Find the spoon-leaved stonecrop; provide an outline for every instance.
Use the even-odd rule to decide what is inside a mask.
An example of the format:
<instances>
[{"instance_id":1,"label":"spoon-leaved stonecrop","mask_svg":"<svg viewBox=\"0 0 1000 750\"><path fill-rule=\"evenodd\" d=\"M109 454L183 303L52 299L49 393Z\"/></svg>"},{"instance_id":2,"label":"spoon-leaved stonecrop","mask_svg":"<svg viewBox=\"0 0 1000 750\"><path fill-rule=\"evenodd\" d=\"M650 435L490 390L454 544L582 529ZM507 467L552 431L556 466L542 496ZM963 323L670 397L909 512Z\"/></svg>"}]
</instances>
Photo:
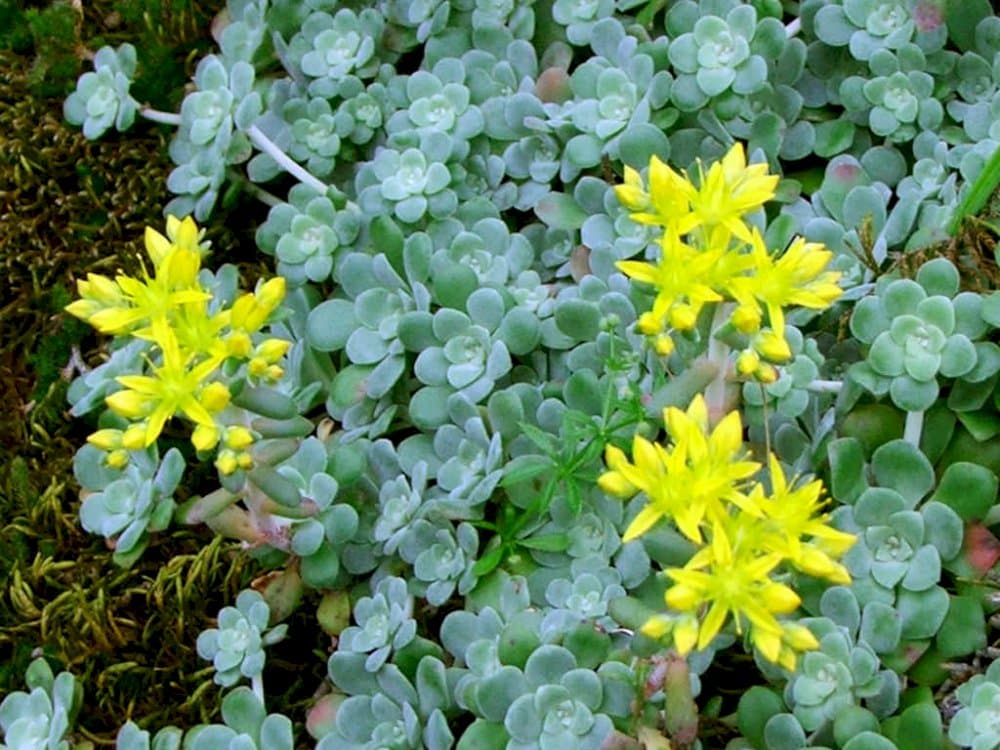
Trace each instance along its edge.
<instances>
[{"instance_id":1,"label":"spoon-leaved stonecrop","mask_svg":"<svg viewBox=\"0 0 1000 750\"><path fill-rule=\"evenodd\" d=\"M257 291L239 296L230 307L210 311L211 293L202 287L198 278L201 256L208 246L192 218L182 220L169 216L165 236L147 227L144 239L152 273L144 266L139 278L120 273L113 279L95 273L78 282L79 298L65 309L105 333L150 341L143 372L118 376L115 380L124 387L105 398L111 411L132 423L126 429L98 429L87 441L108 452L107 462L117 469L127 464L129 450L142 450L155 442L170 419L180 415L195 424L190 438L197 451L210 451L222 444L216 464L224 475L253 464L246 450L254 440L249 429L224 416L231 399L230 385L234 371L254 380L273 382L284 374L278 363L291 345L286 340L259 337L262 327L284 298L286 281L279 276L260 284ZM227 368L224 375L223 367L228 361L246 368Z\"/></svg>"},{"instance_id":2,"label":"spoon-leaved stonecrop","mask_svg":"<svg viewBox=\"0 0 1000 750\"><path fill-rule=\"evenodd\" d=\"M610 470L599 477L598 485L610 494L626 499L642 491L648 502L625 531L624 541L637 538L662 519L672 520L683 535L701 547L684 567L665 570L673 584L665 593L665 603L675 614L655 616L642 629L654 638L671 634L676 648L682 654L707 647L731 616L738 634L746 629L751 642L765 658L793 670L798 652L819 646L809 630L797 624L776 619L797 609L801 600L791 588L771 577L785 563L799 571L838 583L850 583L850 575L837 559L853 544L856 537L829 526L822 511L822 484L817 480L793 489L776 458L769 457L769 491L759 482L750 482L762 465L748 459L743 449L741 420L738 412L729 412L714 428L710 428L705 400L698 394L686 411L671 407L664 410L664 421L671 439L669 446L652 443L636 434L633 443L633 464L621 449L609 445L605 457Z\"/></svg>"},{"instance_id":3,"label":"spoon-leaved stonecrop","mask_svg":"<svg viewBox=\"0 0 1000 750\"><path fill-rule=\"evenodd\" d=\"M758 229L743 219L773 198L779 177L767 174L767 164L747 164L742 145L738 143L706 171L699 162L697 181L675 171L653 155L648 172L649 187L645 189L639 172L625 166L624 183L614 189L619 200L637 223L662 226L660 262L621 261L616 266L631 279L652 285L657 291L652 310L639 317L639 331L655 337L656 351L667 356L675 346L670 331L692 331L702 308L709 303L735 302L728 321L749 338L749 347L736 359L738 373L771 381L775 370L765 362L785 363L792 355L784 336L784 308L793 305L819 310L829 307L840 295L839 272L825 270L833 254L821 245L796 238L782 255L770 253ZM764 327L764 310L768 326Z\"/></svg>"}]
</instances>

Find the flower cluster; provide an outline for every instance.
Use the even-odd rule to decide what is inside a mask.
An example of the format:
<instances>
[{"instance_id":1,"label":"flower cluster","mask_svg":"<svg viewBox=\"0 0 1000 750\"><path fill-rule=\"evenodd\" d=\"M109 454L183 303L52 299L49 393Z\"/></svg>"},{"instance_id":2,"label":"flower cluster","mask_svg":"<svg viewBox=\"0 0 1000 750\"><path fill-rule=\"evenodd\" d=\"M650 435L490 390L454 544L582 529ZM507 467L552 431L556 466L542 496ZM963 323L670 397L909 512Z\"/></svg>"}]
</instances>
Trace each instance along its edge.
<instances>
[{"instance_id":1,"label":"flower cluster","mask_svg":"<svg viewBox=\"0 0 1000 750\"><path fill-rule=\"evenodd\" d=\"M621 449L609 445L605 456L610 469L598 479L599 486L609 493L626 499L642 491L648 502L625 531L624 542L639 537L661 519L672 519L682 534L701 547L684 567L665 570L673 584L665 594L666 605L680 615L655 617L642 628L650 636L661 637L672 631L675 646L683 654L708 646L731 615L739 634L746 624L750 640L765 658L793 670L797 652L817 648L817 641L804 626L776 619L797 609L801 599L792 589L772 577L784 562L804 573L846 585L851 579L845 567L835 560L854 544L855 536L832 528L821 510L822 483L817 480L793 488L776 457L769 457L769 492L761 482L750 482L762 467L744 455L740 414L732 411L711 429L705 400L699 394L685 411L671 407L664 410L664 420L673 445L653 444L637 434L633 441L633 464Z\"/></svg>"},{"instance_id":2,"label":"flower cluster","mask_svg":"<svg viewBox=\"0 0 1000 750\"><path fill-rule=\"evenodd\" d=\"M769 251L759 230L743 219L773 197L779 176L767 174L767 164L747 164L742 144L736 143L720 161L705 171L699 162L697 181L678 173L654 156L650 160L648 191L637 171L625 166L624 183L614 188L617 196L636 222L664 227L660 240L661 256L657 264L638 261L620 261L616 266L630 278L655 286L657 292L652 310L641 315L637 326L643 334L656 336L656 348L663 356L672 353L675 343L669 332L692 331L705 304L735 301L728 321L734 329L748 338L748 346L736 357L737 372L769 382L777 377L772 363L783 363L792 357L784 332L784 307L796 305L819 310L830 306L840 295L839 272L824 270L834 254L821 245L796 237L779 258ZM765 310L768 326L762 325Z\"/></svg>"},{"instance_id":3,"label":"flower cluster","mask_svg":"<svg viewBox=\"0 0 1000 750\"><path fill-rule=\"evenodd\" d=\"M256 292L241 295L229 307L213 304L213 296L199 281L200 256L207 246L193 219L167 218L166 236L147 227L144 244L153 267L151 274L143 263L140 279L120 273L113 279L93 273L78 282L79 298L65 308L103 333L132 337L148 343L145 373L119 375L115 379L123 388L108 395L105 400L111 411L129 422L123 429L105 428L93 433L87 441L107 452L108 465L120 469L128 463L128 451L145 449L155 442L172 416L183 416L195 424L190 440L199 452L219 448L216 464L224 475L251 466L252 460L246 450L256 439L247 426L227 418L226 411L232 398L231 384L236 373L252 380L274 382L284 374L278 363L290 347L290 342L275 338L254 338L285 296L285 279L278 277L261 284Z\"/></svg>"}]
</instances>

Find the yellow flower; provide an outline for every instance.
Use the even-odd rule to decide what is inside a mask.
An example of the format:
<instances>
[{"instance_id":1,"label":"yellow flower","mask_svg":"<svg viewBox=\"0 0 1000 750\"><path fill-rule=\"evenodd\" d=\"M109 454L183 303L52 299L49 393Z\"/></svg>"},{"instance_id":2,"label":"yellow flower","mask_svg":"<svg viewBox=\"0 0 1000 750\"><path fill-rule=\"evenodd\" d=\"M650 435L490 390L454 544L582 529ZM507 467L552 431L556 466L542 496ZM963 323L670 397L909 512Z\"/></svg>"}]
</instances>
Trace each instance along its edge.
<instances>
[{"instance_id":1,"label":"yellow flower","mask_svg":"<svg viewBox=\"0 0 1000 750\"><path fill-rule=\"evenodd\" d=\"M214 419L200 398L202 383L218 366L212 359L190 367L190 357L182 353L175 334L164 321L155 321L153 325L154 336L162 351L163 364L155 369L153 376L137 375L121 375L115 379L127 389L112 394L106 398L106 402L113 411L131 419L146 417L145 446L152 444L160 434L166 421L178 413L182 413L197 424L214 426Z\"/></svg>"},{"instance_id":2,"label":"yellow flower","mask_svg":"<svg viewBox=\"0 0 1000 750\"><path fill-rule=\"evenodd\" d=\"M777 259L770 254L759 231L754 228L749 236L752 270L750 274L733 278L729 285L730 292L743 306L759 310L761 304L766 308L771 328L782 336L784 329L783 307L795 305L817 310L827 308L841 296L842 292L838 284L841 273L824 270L834 254L821 244L806 242L801 236L794 239L785 252Z\"/></svg>"},{"instance_id":3,"label":"yellow flower","mask_svg":"<svg viewBox=\"0 0 1000 750\"><path fill-rule=\"evenodd\" d=\"M179 247L189 252L202 256L207 249L210 243L201 241L205 233L205 229L199 230L191 216L181 220L172 215L168 215L166 222L166 237L150 227L146 228L144 238L146 250L155 267L158 268L174 247Z\"/></svg>"},{"instance_id":4,"label":"yellow flower","mask_svg":"<svg viewBox=\"0 0 1000 750\"><path fill-rule=\"evenodd\" d=\"M731 616L739 634L747 629L751 641L764 657L773 662L778 661L781 649L782 626L775 616L789 614L798 608L801 600L792 589L771 579L770 574L781 561L780 554L759 554L752 544L741 543L741 539L730 540L723 523L713 525L710 544L704 547L682 568L667 569L666 573L675 583L664 593L667 606L679 612L697 615L700 621L696 644L675 644L683 654L692 647L703 649L716 637Z\"/></svg>"},{"instance_id":5,"label":"yellow flower","mask_svg":"<svg viewBox=\"0 0 1000 750\"><path fill-rule=\"evenodd\" d=\"M630 211L630 217L638 223L671 227L683 234L688 228L690 211L688 201L694 190L691 183L654 155L649 163L649 193L644 192L640 173L626 166L624 177L626 183L615 187L615 194L624 207Z\"/></svg>"},{"instance_id":6,"label":"yellow flower","mask_svg":"<svg viewBox=\"0 0 1000 750\"><path fill-rule=\"evenodd\" d=\"M660 261L656 265L640 261L620 261L616 265L625 275L637 281L652 285L657 291L652 310L641 317L639 327L643 333L654 334L667 328L672 315L680 307L680 322L684 323L697 317L702 307L707 303L722 300L721 295L705 282L713 272L720 259L717 253L701 252L682 242L675 232L667 232L661 240L662 253Z\"/></svg>"},{"instance_id":7,"label":"yellow flower","mask_svg":"<svg viewBox=\"0 0 1000 750\"><path fill-rule=\"evenodd\" d=\"M610 470L597 479L599 486L610 494L626 498L642 490L649 501L624 532L623 541L631 541L646 532L662 518L673 519L682 533L694 542L702 542L701 525L706 519L711 522L728 514L731 504L753 513L753 506L741 490L744 481L761 467L755 462L742 460L742 428L738 412L731 412L711 431L709 427L706 403L698 394L686 411L670 407L664 411L664 420L674 444L670 449L651 443L637 434L633 441L633 465L620 449L610 445L606 450L606 460Z\"/></svg>"},{"instance_id":8,"label":"yellow flower","mask_svg":"<svg viewBox=\"0 0 1000 750\"><path fill-rule=\"evenodd\" d=\"M169 313L178 306L205 302L212 296L200 288L197 279L199 264L198 256L176 247L165 257L152 278L144 270L143 281L123 274L117 276L115 282L121 293L119 301L112 305L106 305L89 316L88 322L103 333L116 334L126 333L143 323L166 320ZM76 315L71 305L68 309Z\"/></svg>"},{"instance_id":9,"label":"yellow flower","mask_svg":"<svg viewBox=\"0 0 1000 750\"><path fill-rule=\"evenodd\" d=\"M753 489L754 501L766 520L761 526L761 546L771 552L779 554L802 572L840 584L850 584L851 578L846 568L835 560L843 555L856 541L855 535L835 529L828 524L829 517L820 512L823 506L821 480L816 480L792 489L777 458L772 454L769 458L771 493L766 496L759 485Z\"/></svg>"},{"instance_id":10,"label":"yellow flower","mask_svg":"<svg viewBox=\"0 0 1000 750\"><path fill-rule=\"evenodd\" d=\"M230 324L234 331L240 331L251 333L259 330L264 324L266 320L282 301L286 292L286 283L284 278L279 276L271 279L260 285L256 292L242 295L234 303L231 310Z\"/></svg>"},{"instance_id":11,"label":"yellow flower","mask_svg":"<svg viewBox=\"0 0 1000 750\"><path fill-rule=\"evenodd\" d=\"M686 232L698 226L703 227L708 235L714 235L716 243L722 237L733 235L749 243L751 237L749 229L741 217L761 207L774 196L779 177L767 174L767 164L747 164L742 144L736 142L722 160L713 164L706 173L699 162L700 178L698 188L689 196L692 217ZM715 234L717 229L725 230L723 235Z\"/></svg>"}]
</instances>

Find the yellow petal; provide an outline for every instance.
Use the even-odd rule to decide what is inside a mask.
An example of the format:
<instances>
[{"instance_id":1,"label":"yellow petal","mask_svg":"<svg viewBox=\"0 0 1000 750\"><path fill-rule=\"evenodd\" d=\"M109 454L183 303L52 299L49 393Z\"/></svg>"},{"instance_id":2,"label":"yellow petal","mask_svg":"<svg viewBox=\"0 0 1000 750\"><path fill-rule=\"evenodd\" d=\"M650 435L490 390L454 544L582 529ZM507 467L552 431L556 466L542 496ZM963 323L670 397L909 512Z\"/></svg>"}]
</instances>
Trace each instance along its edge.
<instances>
[{"instance_id":1,"label":"yellow petal","mask_svg":"<svg viewBox=\"0 0 1000 750\"><path fill-rule=\"evenodd\" d=\"M91 434L86 438L87 442L105 451L110 451L118 449L122 446L122 431L115 429L101 429Z\"/></svg>"},{"instance_id":2,"label":"yellow petal","mask_svg":"<svg viewBox=\"0 0 1000 750\"><path fill-rule=\"evenodd\" d=\"M135 420L146 416L153 407L153 405L148 396L133 390L122 390L111 394L105 398L106 405L116 413L128 419Z\"/></svg>"},{"instance_id":3,"label":"yellow petal","mask_svg":"<svg viewBox=\"0 0 1000 750\"><path fill-rule=\"evenodd\" d=\"M146 250L155 268L159 268L170 252L172 248L171 242L164 236L149 226L145 227L144 242Z\"/></svg>"},{"instance_id":4,"label":"yellow petal","mask_svg":"<svg viewBox=\"0 0 1000 750\"><path fill-rule=\"evenodd\" d=\"M680 655L685 655L691 651L697 642L699 628L697 619L692 616L680 618L673 628L674 644Z\"/></svg>"},{"instance_id":5,"label":"yellow petal","mask_svg":"<svg viewBox=\"0 0 1000 750\"><path fill-rule=\"evenodd\" d=\"M629 542L643 534L651 528L665 515L651 504L643 508L627 528L622 538L622 542Z\"/></svg>"}]
</instances>

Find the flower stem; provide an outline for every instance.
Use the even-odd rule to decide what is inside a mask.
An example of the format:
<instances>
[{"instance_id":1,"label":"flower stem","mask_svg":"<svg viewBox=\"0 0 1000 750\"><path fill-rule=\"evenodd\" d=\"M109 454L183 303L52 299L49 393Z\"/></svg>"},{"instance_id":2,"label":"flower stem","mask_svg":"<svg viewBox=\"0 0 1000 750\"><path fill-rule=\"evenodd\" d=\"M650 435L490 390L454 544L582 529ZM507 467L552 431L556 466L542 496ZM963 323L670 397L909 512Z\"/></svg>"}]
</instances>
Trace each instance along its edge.
<instances>
[{"instance_id":1,"label":"flower stem","mask_svg":"<svg viewBox=\"0 0 1000 750\"><path fill-rule=\"evenodd\" d=\"M295 177L301 182L313 188L321 194L326 195L329 186L317 178L292 159L279 147L272 141L255 125L251 125L246 131L253 145L268 155L280 166L286 171Z\"/></svg>"},{"instance_id":2,"label":"flower stem","mask_svg":"<svg viewBox=\"0 0 1000 750\"><path fill-rule=\"evenodd\" d=\"M718 368L715 377L707 387L704 395L710 422L714 423L721 419L726 410L726 396L728 369L728 359L731 348L713 334L724 324L730 313L729 306L719 302L716 307L710 329L707 359Z\"/></svg>"},{"instance_id":3,"label":"flower stem","mask_svg":"<svg viewBox=\"0 0 1000 750\"><path fill-rule=\"evenodd\" d=\"M912 445L919 448L920 441L924 422L924 411L908 411L906 416L903 439Z\"/></svg>"},{"instance_id":4,"label":"flower stem","mask_svg":"<svg viewBox=\"0 0 1000 750\"><path fill-rule=\"evenodd\" d=\"M798 34L801 29L801 18L797 17L785 26L788 39Z\"/></svg>"},{"instance_id":5,"label":"flower stem","mask_svg":"<svg viewBox=\"0 0 1000 750\"><path fill-rule=\"evenodd\" d=\"M272 208L283 203L281 199L250 181L246 176L233 169L228 169L226 174L235 182L239 182L242 189L268 206Z\"/></svg>"},{"instance_id":6,"label":"flower stem","mask_svg":"<svg viewBox=\"0 0 1000 750\"><path fill-rule=\"evenodd\" d=\"M806 388L811 391L822 393L839 393L843 387L843 381L816 379L807 384Z\"/></svg>"},{"instance_id":7,"label":"flower stem","mask_svg":"<svg viewBox=\"0 0 1000 750\"><path fill-rule=\"evenodd\" d=\"M176 113L166 112L160 111L148 106L140 106L138 110L140 115L154 122L175 126L179 126L181 122L181 115Z\"/></svg>"},{"instance_id":8,"label":"flower stem","mask_svg":"<svg viewBox=\"0 0 1000 750\"><path fill-rule=\"evenodd\" d=\"M251 677L251 686L255 695L259 700L263 707L265 699L262 675L258 674Z\"/></svg>"}]
</instances>

